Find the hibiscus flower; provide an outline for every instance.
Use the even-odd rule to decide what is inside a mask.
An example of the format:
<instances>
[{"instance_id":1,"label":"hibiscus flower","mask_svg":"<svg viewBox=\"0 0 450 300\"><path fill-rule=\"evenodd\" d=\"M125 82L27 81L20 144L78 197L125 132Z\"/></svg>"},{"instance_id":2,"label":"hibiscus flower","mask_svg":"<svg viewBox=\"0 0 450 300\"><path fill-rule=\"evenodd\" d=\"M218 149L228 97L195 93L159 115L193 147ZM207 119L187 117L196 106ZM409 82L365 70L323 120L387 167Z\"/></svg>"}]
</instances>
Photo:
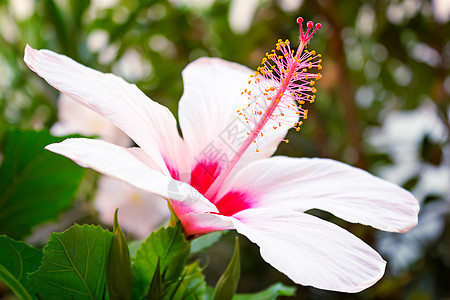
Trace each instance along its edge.
<instances>
[{"instance_id":1,"label":"hibiscus flower","mask_svg":"<svg viewBox=\"0 0 450 300\"><path fill-rule=\"evenodd\" d=\"M140 147L126 148L93 139L70 139L45 147L100 172L167 199L182 224L188 237L193 237L217 230L235 229L259 246L263 259L297 283L335 291L358 292L374 284L384 273L386 263L375 250L344 229L304 212L313 209L323 210L349 222L360 223L386 231L403 232L417 225L418 202L408 191L361 170L330 159L271 156L290 128L300 129L299 117L307 118L307 111L301 106L306 102L314 102L314 82L322 76L312 73L310 69L321 69L319 54L305 49L307 43L319 26L308 22L306 33L301 26L303 21L300 17L300 44L297 51L291 49L289 41L278 41L276 50L267 53L256 73L245 67L216 58L201 58L189 64L183 71L184 92L179 104L179 120L183 138L179 135L175 119L168 109L148 98L135 86L112 74L104 74L81 65L67 57L45 50L35 50L28 46L25 50L25 63L51 85L78 102L110 120L133 140Z\"/></svg>"}]
</instances>

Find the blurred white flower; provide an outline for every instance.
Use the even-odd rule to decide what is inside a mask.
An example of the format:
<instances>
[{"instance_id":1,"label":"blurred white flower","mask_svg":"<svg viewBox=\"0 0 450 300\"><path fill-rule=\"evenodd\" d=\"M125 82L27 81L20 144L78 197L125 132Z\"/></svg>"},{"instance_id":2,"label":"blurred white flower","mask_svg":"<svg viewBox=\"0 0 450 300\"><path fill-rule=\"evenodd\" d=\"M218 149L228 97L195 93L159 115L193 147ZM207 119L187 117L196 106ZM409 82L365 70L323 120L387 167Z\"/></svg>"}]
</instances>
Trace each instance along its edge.
<instances>
[{"instance_id":1,"label":"blurred white flower","mask_svg":"<svg viewBox=\"0 0 450 300\"><path fill-rule=\"evenodd\" d=\"M214 0L172 0L168 1L170 2L177 6L184 6L188 7L192 9L197 9L201 10L210 8L213 4L216 1Z\"/></svg>"},{"instance_id":2,"label":"blurred white flower","mask_svg":"<svg viewBox=\"0 0 450 300\"><path fill-rule=\"evenodd\" d=\"M59 121L53 125L50 131L54 135L60 136L78 133L87 136L97 136L106 141L124 146L131 146L131 139L111 122L95 112L86 108L62 93L58 100L58 115Z\"/></svg>"},{"instance_id":3,"label":"blurred white flower","mask_svg":"<svg viewBox=\"0 0 450 300\"><path fill-rule=\"evenodd\" d=\"M119 74L123 77L130 82L135 82L141 79L149 77L151 73L153 68L149 61L142 57L139 52L134 49L128 49L122 56L113 66L113 72Z\"/></svg>"},{"instance_id":4,"label":"blurred white flower","mask_svg":"<svg viewBox=\"0 0 450 300\"><path fill-rule=\"evenodd\" d=\"M389 233L378 232L377 249L389 258L390 268L395 273L400 272L406 269L421 257L425 246L429 245L441 236L445 227L445 219L450 211L450 158L446 151L450 149L444 149L443 162L438 166L424 163L420 157L420 149L424 136L428 136L430 140L436 143L443 143L446 139L448 133L446 128L438 116L437 108L431 100L425 100L417 109L410 111L391 111L386 115L382 128L369 133L371 143L382 151L390 154L395 164L380 168L376 173L381 177L401 185L416 174L420 174L419 181L412 191L416 198L423 201L427 195L442 195L445 201L436 201L421 206L420 221L418 225L407 233L400 235Z\"/></svg>"},{"instance_id":5,"label":"blurred white flower","mask_svg":"<svg viewBox=\"0 0 450 300\"><path fill-rule=\"evenodd\" d=\"M450 19L450 1L446 0L432 0L434 19L440 23L445 23L449 21Z\"/></svg>"},{"instance_id":6,"label":"blurred white flower","mask_svg":"<svg viewBox=\"0 0 450 300\"><path fill-rule=\"evenodd\" d=\"M294 12L301 8L302 3L303 5L304 0L278 0L279 4L282 9L287 12Z\"/></svg>"},{"instance_id":7,"label":"blurred white flower","mask_svg":"<svg viewBox=\"0 0 450 300\"><path fill-rule=\"evenodd\" d=\"M35 2L32 0L15 0L13 1L9 1L9 5L10 11L14 17L16 19L20 21L26 20L27 19L31 17L35 11Z\"/></svg>"},{"instance_id":8,"label":"blurred white flower","mask_svg":"<svg viewBox=\"0 0 450 300\"><path fill-rule=\"evenodd\" d=\"M242 34L248 31L252 22L257 8L259 4L259 0L233 0L231 3L228 18L230 26L234 33Z\"/></svg>"},{"instance_id":9,"label":"blurred white flower","mask_svg":"<svg viewBox=\"0 0 450 300\"><path fill-rule=\"evenodd\" d=\"M101 221L107 224L113 224L115 208L119 208L118 219L120 225L122 229L131 233L140 238L145 238L156 228L163 224L170 217L170 212L167 205L167 201L162 198L135 188L122 181L111 178L106 176L102 176L99 181L97 195L96 194L95 206L99 213Z\"/></svg>"}]
</instances>

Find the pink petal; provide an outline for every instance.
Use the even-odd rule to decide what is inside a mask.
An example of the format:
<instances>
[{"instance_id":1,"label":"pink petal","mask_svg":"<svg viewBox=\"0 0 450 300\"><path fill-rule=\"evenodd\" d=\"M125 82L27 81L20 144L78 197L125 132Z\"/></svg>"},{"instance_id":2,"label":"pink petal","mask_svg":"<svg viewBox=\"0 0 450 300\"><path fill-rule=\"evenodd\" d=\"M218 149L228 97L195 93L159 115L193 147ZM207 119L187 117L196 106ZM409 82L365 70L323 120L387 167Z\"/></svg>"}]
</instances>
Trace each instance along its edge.
<instances>
[{"instance_id":1,"label":"pink petal","mask_svg":"<svg viewBox=\"0 0 450 300\"><path fill-rule=\"evenodd\" d=\"M209 214L189 213L178 215L183 225L183 227L187 236L193 236L206 234L215 231L219 231L231 229L234 229L233 218L216 214Z\"/></svg>"},{"instance_id":2,"label":"pink petal","mask_svg":"<svg viewBox=\"0 0 450 300\"><path fill-rule=\"evenodd\" d=\"M174 168L183 168L183 163L178 160L185 156L179 154L184 152L184 144L178 133L175 119L170 111L165 107L151 100L135 86L112 74L105 74L86 67L65 56L57 54L48 50L36 50L27 45L25 49L24 61L32 70L42 77L51 85L73 99L108 119L134 140L144 151L154 159L161 169L165 168L164 159L168 160Z\"/></svg>"},{"instance_id":3,"label":"pink petal","mask_svg":"<svg viewBox=\"0 0 450 300\"><path fill-rule=\"evenodd\" d=\"M226 167L235 152L247 136L247 131L251 130L237 110L247 107L248 103L247 97L240 93L249 87L248 82L253 71L238 64L229 62L216 58L201 58L187 65L183 72L184 92L179 104L179 119L184 138L192 156L191 166L205 160L211 162L219 162L222 168ZM257 146L253 143L239 163L236 169L252 161L271 156L286 133L290 126L284 126L274 131L269 131L260 142L260 153L255 152Z\"/></svg>"},{"instance_id":4,"label":"pink petal","mask_svg":"<svg viewBox=\"0 0 450 300\"><path fill-rule=\"evenodd\" d=\"M383 276L386 263L376 251L355 236L340 227L310 215L302 213L265 208L245 210L235 215L234 225L238 232L244 235L259 246L263 259L280 271L284 273L296 283L321 289L353 293L361 291L371 286Z\"/></svg>"},{"instance_id":5,"label":"pink petal","mask_svg":"<svg viewBox=\"0 0 450 300\"><path fill-rule=\"evenodd\" d=\"M188 207L190 211L201 212L217 212L216 207L212 204L198 192L188 184L173 179L159 172L154 169L156 165L153 160L139 148L125 148L108 143L100 140L79 138L77 139L68 139L60 143L47 145L46 149L65 156L73 160L77 163L91 168L101 173L128 183L136 187L164 198L173 200L175 202L182 202L184 207Z\"/></svg>"},{"instance_id":6,"label":"pink petal","mask_svg":"<svg viewBox=\"0 0 450 300\"><path fill-rule=\"evenodd\" d=\"M230 190L250 190L256 195L256 206L293 209L301 212L315 208L327 211L349 222L366 224L385 231L403 232L407 231L416 225L419 208L418 202L411 193L391 183L376 177L364 171L333 160L325 159L290 158L279 156L252 163L242 170L231 180L227 183L227 187L222 190L221 195L225 194Z\"/></svg>"}]
</instances>

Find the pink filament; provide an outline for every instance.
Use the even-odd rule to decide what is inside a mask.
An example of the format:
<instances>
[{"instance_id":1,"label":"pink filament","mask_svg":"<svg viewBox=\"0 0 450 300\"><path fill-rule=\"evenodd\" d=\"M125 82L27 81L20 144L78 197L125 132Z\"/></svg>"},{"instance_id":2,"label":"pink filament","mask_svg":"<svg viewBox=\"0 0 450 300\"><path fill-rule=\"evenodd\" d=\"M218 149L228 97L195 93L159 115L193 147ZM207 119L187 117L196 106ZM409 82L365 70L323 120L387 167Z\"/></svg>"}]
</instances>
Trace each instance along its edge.
<instances>
[{"instance_id":1,"label":"pink filament","mask_svg":"<svg viewBox=\"0 0 450 300\"><path fill-rule=\"evenodd\" d=\"M308 30L304 34L302 28L303 18L298 18L297 21L300 26L300 43L294 58L290 56L290 47L284 48L284 43L280 49L286 59L288 59L286 63L278 59L272 59L277 68L283 67L285 70L289 70L283 80L280 86L277 87L275 95L271 99L271 103L257 122L243 143L233 156L228 167L222 171L218 177L214 181L204 195L209 199L213 199L222 185L224 181L228 176L239 160L244 154L252 143L260 134L263 129L271 118L275 110L279 105L286 91L293 87L301 88L303 84L294 83L297 81L301 81L306 82L304 77L308 78L304 73L300 76L297 76L299 67L303 68L302 64L307 64L302 59L301 55L307 43L317 30L321 28L321 24L317 23L314 30L310 33L309 32L314 25L310 20L307 24ZM266 75L264 74L266 78L274 81L278 81L277 77L270 72ZM318 79L318 74L308 74L312 77L316 76ZM276 74L281 76L281 73Z\"/></svg>"}]
</instances>

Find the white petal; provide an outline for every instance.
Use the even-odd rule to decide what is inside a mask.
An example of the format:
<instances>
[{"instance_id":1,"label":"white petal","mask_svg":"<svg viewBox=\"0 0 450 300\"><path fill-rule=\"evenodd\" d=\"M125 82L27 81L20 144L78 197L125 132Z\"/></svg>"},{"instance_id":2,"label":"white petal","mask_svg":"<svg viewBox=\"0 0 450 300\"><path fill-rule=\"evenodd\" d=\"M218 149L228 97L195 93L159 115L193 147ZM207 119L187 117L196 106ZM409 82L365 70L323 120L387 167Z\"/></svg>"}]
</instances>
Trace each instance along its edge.
<instances>
[{"instance_id":1,"label":"white petal","mask_svg":"<svg viewBox=\"0 0 450 300\"><path fill-rule=\"evenodd\" d=\"M36 50L27 45L25 52L24 60L29 68L45 79L48 83L66 95L108 119L134 140L148 155L152 156L161 169L166 169L164 159L168 160L172 165L171 167L179 169L179 159L186 156L178 154L183 153L184 144L177 131L176 121L170 111L165 107L151 100L135 86L112 74L105 74L86 67L65 56L57 54L48 50Z\"/></svg>"},{"instance_id":2,"label":"white petal","mask_svg":"<svg viewBox=\"0 0 450 300\"><path fill-rule=\"evenodd\" d=\"M333 160L325 159L291 158L279 156L252 163L242 170L233 178L221 192L223 194L231 190L250 190L257 195L257 206L263 207L286 208L303 212L315 208L327 211L347 221L371 226L386 231L403 232L410 229L416 225L419 206L418 202L411 193L391 183L376 177L364 171Z\"/></svg>"},{"instance_id":3,"label":"white petal","mask_svg":"<svg viewBox=\"0 0 450 300\"><path fill-rule=\"evenodd\" d=\"M125 148L108 143L100 140L79 138L80 139L68 139L60 143L46 145L46 149L65 156L84 166L89 167L101 173L126 182L136 187L159 196L179 202L183 202L184 206L195 212L208 212L212 211L217 212L217 208L192 187L188 184L173 179L153 169L155 166L154 162L140 148Z\"/></svg>"},{"instance_id":4,"label":"white petal","mask_svg":"<svg viewBox=\"0 0 450 300\"><path fill-rule=\"evenodd\" d=\"M184 138L193 158L192 164L204 159L221 163L222 166L226 166L251 129L237 112L237 110L247 107L248 101L246 96L241 94L248 86L250 75L254 72L243 66L216 58L201 58L187 65L183 72L184 92L179 104L179 119ZM275 151L282 138L286 135L289 126L282 126L282 128L268 131L260 141L260 152L256 152L256 146L254 142L239 163L238 168L251 161L271 156Z\"/></svg>"},{"instance_id":5,"label":"white petal","mask_svg":"<svg viewBox=\"0 0 450 300\"><path fill-rule=\"evenodd\" d=\"M260 247L261 256L269 263L297 283L322 289L344 292L359 292L371 286L383 276L386 263L375 250L347 231L333 224L307 214L285 210L265 209L251 209L242 211L235 216L238 220L234 221L235 227L239 233L243 234Z\"/></svg>"}]
</instances>

